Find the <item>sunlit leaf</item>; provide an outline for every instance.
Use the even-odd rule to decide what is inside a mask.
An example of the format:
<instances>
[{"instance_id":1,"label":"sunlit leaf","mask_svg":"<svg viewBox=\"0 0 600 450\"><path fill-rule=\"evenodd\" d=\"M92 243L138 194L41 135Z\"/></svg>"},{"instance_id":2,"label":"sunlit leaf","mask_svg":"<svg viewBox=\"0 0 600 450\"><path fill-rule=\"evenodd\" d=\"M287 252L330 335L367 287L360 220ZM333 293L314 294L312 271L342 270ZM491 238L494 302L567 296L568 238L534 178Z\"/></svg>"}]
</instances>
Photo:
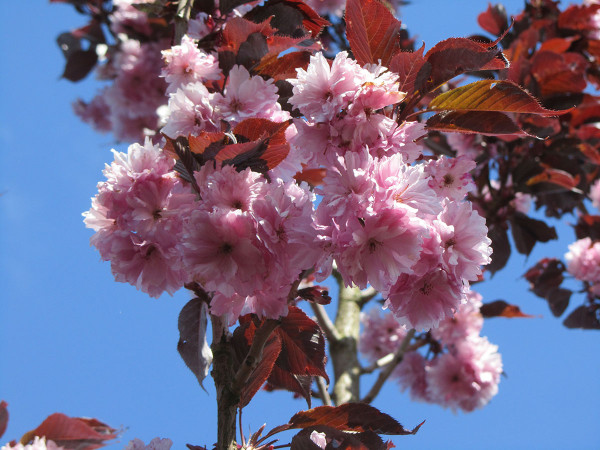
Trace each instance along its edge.
<instances>
[{"instance_id":1,"label":"sunlit leaf","mask_svg":"<svg viewBox=\"0 0 600 450\"><path fill-rule=\"evenodd\" d=\"M526 184L529 186L543 182L554 184L577 193L582 193L582 191L576 188L580 181L579 175L574 176L567 172L566 171L549 167L545 167L543 172L529 179Z\"/></svg>"},{"instance_id":2,"label":"sunlit leaf","mask_svg":"<svg viewBox=\"0 0 600 450\"><path fill-rule=\"evenodd\" d=\"M544 116L555 116L569 111L557 111L549 110L541 106L536 99L516 84L508 81L486 80L481 80L440 94L429 103L428 109L435 110L476 111L487 111L538 114Z\"/></svg>"},{"instance_id":3,"label":"sunlit leaf","mask_svg":"<svg viewBox=\"0 0 600 450\"><path fill-rule=\"evenodd\" d=\"M390 61L396 52L400 50L400 38L401 22L395 18L387 7L377 0L347 0L345 20L347 26L346 30L347 38L354 56L358 63L362 65L370 63L378 64L380 61L383 66L389 66Z\"/></svg>"},{"instance_id":4,"label":"sunlit leaf","mask_svg":"<svg viewBox=\"0 0 600 450\"><path fill-rule=\"evenodd\" d=\"M427 129L451 132L474 133L493 136L496 135L505 135L528 136L512 119L502 112L479 111L449 111L439 113L431 117L426 122Z\"/></svg>"},{"instance_id":5,"label":"sunlit leaf","mask_svg":"<svg viewBox=\"0 0 600 450\"><path fill-rule=\"evenodd\" d=\"M256 393L266 381L269 377L281 350L281 341L278 335L273 333L266 343L262 352L261 359L257 366L253 371L242 389L240 397L239 408L245 407L251 400Z\"/></svg>"}]
</instances>

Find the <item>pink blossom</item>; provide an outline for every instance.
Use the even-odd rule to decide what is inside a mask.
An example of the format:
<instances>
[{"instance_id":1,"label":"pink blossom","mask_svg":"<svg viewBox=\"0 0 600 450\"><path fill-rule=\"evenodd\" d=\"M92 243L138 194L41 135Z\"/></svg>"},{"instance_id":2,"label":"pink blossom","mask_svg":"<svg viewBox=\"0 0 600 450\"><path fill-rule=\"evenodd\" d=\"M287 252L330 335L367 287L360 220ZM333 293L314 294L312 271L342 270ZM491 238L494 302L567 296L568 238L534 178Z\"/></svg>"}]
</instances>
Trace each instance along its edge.
<instances>
[{"instance_id":1,"label":"pink blossom","mask_svg":"<svg viewBox=\"0 0 600 450\"><path fill-rule=\"evenodd\" d=\"M422 276L405 274L400 277L397 282L391 289L384 306L390 308L400 323L410 328L427 330L437 326L441 320L452 316L462 302L464 289L461 283L442 269L435 269Z\"/></svg>"},{"instance_id":2,"label":"pink blossom","mask_svg":"<svg viewBox=\"0 0 600 450\"><path fill-rule=\"evenodd\" d=\"M433 224L440 236L446 268L460 278L475 281L481 273L481 265L488 264L491 260L490 256L492 252L491 241L487 236L487 228L484 220L477 212L472 210L471 202L458 203L452 202L446 202L443 210Z\"/></svg>"},{"instance_id":3,"label":"pink blossom","mask_svg":"<svg viewBox=\"0 0 600 450\"><path fill-rule=\"evenodd\" d=\"M469 191L473 190L475 186L469 172L476 167L475 162L467 157L463 156L455 158L448 158L442 155L436 161L432 161L426 166L425 171L431 178L429 184L441 197L447 197L452 200L459 201L463 199Z\"/></svg>"},{"instance_id":4,"label":"pink blossom","mask_svg":"<svg viewBox=\"0 0 600 450\"><path fill-rule=\"evenodd\" d=\"M129 34L131 29L132 29L139 33L141 33L149 36L152 32L147 15L133 6L135 4L141 4L146 3L146 0L113 0L114 10L110 16L111 28L115 33L122 33Z\"/></svg>"},{"instance_id":5,"label":"pink blossom","mask_svg":"<svg viewBox=\"0 0 600 450\"><path fill-rule=\"evenodd\" d=\"M448 346L452 345L470 336L478 336L483 325L483 318L479 310L482 304L481 300L482 298L480 294L471 290L466 293L466 303L461 304L453 317L442 320L437 328L433 328L431 331L433 337Z\"/></svg>"},{"instance_id":6,"label":"pink blossom","mask_svg":"<svg viewBox=\"0 0 600 450\"><path fill-rule=\"evenodd\" d=\"M600 242L593 242L588 236L575 242L569 246L569 252L564 256L567 263L567 271L576 278L583 281L596 282L600 282Z\"/></svg>"},{"instance_id":7,"label":"pink blossom","mask_svg":"<svg viewBox=\"0 0 600 450\"><path fill-rule=\"evenodd\" d=\"M350 59L345 51L338 53L331 65L320 52L310 57L310 63L306 71L300 68L296 69L298 78L288 80L293 86L293 96L289 99L290 103L300 110L309 120L316 122L328 122L346 106L359 88L365 75L363 71L354 60Z\"/></svg>"},{"instance_id":8,"label":"pink blossom","mask_svg":"<svg viewBox=\"0 0 600 450\"><path fill-rule=\"evenodd\" d=\"M600 179L594 182L591 186L589 192L589 196L592 202L592 204L596 209L600 209ZM600 12L599 10L598 15L600 18Z\"/></svg>"},{"instance_id":9,"label":"pink blossom","mask_svg":"<svg viewBox=\"0 0 600 450\"><path fill-rule=\"evenodd\" d=\"M191 213L189 220L185 226L185 239L182 243L183 262L188 271L193 275L193 279L201 284L209 291L218 291L229 297L235 294L244 296L251 295L257 282L256 278L263 278L265 274L265 266L256 235L254 221L249 215L238 210L232 211L217 210L213 212L197 209Z\"/></svg>"},{"instance_id":10,"label":"pink blossom","mask_svg":"<svg viewBox=\"0 0 600 450\"><path fill-rule=\"evenodd\" d=\"M409 390L410 398L414 401L430 401L427 389L427 370L429 363L421 354L415 351L411 351L404 354L402 361L394 371L393 376L397 379L402 391Z\"/></svg>"},{"instance_id":11,"label":"pink blossom","mask_svg":"<svg viewBox=\"0 0 600 450\"><path fill-rule=\"evenodd\" d=\"M204 12L200 12L193 18L189 20L188 25L187 34L190 38L194 39L199 40L203 38L213 31L215 27L215 22L213 18Z\"/></svg>"},{"instance_id":12,"label":"pink blossom","mask_svg":"<svg viewBox=\"0 0 600 450\"><path fill-rule=\"evenodd\" d=\"M82 121L91 125L96 130L102 133L112 131L112 124L109 117L110 115L110 107L106 102L104 89L100 94L96 95L88 104L79 98L72 106L75 113Z\"/></svg>"},{"instance_id":13,"label":"pink blossom","mask_svg":"<svg viewBox=\"0 0 600 450\"><path fill-rule=\"evenodd\" d=\"M455 411L459 409L469 412L485 406L498 391L498 385L502 371L502 362L496 346L489 343L487 339L482 337L472 337L459 342L453 351L442 355L434 359L427 371L427 390L431 400Z\"/></svg>"},{"instance_id":14,"label":"pink blossom","mask_svg":"<svg viewBox=\"0 0 600 450\"><path fill-rule=\"evenodd\" d=\"M418 122L404 122L392 128L382 144L378 150L381 155L392 155L398 153L402 155L405 162L412 165L422 154L423 147L415 141L426 135L425 125Z\"/></svg>"},{"instance_id":15,"label":"pink blossom","mask_svg":"<svg viewBox=\"0 0 600 450\"><path fill-rule=\"evenodd\" d=\"M181 86L194 82L203 82L209 80L216 80L220 79L222 75L217 60L214 55L207 54L198 48L196 41L184 34L180 45L174 46L167 50L163 50L162 54L166 64L161 73L169 85L167 93L175 92Z\"/></svg>"},{"instance_id":16,"label":"pink blossom","mask_svg":"<svg viewBox=\"0 0 600 450\"><path fill-rule=\"evenodd\" d=\"M306 0L306 3L314 9L318 13L321 15L331 14L341 17L345 6L345 0Z\"/></svg>"},{"instance_id":17,"label":"pink blossom","mask_svg":"<svg viewBox=\"0 0 600 450\"><path fill-rule=\"evenodd\" d=\"M156 437L146 446L143 441L137 438L133 439L123 450L170 450L172 445L172 441L167 438L160 438Z\"/></svg>"},{"instance_id":18,"label":"pink blossom","mask_svg":"<svg viewBox=\"0 0 600 450\"><path fill-rule=\"evenodd\" d=\"M197 135L202 131L214 132L219 131L218 120L213 106L215 94L209 93L203 83L195 82L184 86L175 92L170 94L168 105L168 115L162 119L167 123L162 129L163 133L172 138L179 136Z\"/></svg>"},{"instance_id":19,"label":"pink blossom","mask_svg":"<svg viewBox=\"0 0 600 450\"><path fill-rule=\"evenodd\" d=\"M364 289L369 282L375 289L386 292L402 273L411 273L411 268L417 261L420 255L422 239L425 228L422 222L405 210L397 209L384 209L374 216L370 216L360 219L356 218L347 222L342 239L347 242L340 250L340 254L336 259L338 263L338 268L347 286L353 283Z\"/></svg>"},{"instance_id":20,"label":"pink blossom","mask_svg":"<svg viewBox=\"0 0 600 450\"><path fill-rule=\"evenodd\" d=\"M225 95L215 94L215 107L218 111L218 113L223 119L237 124L247 118L254 117L271 119L275 113L281 112L281 108L277 102L278 98L277 92L278 88L273 84L273 80L266 81L260 76L251 76L244 66L234 65L229 73L227 85L225 89ZM290 117L284 114L282 117Z\"/></svg>"},{"instance_id":21,"label":"pink blossom","mask_svg":"<svg viewBox=\"0 0 600 450\"><path fill-rule=\"evenodd\" d=\"M374 362L390 353L394 353L399 347L406 335L406 328L400 325L393 315L386 312L381 314L380 308L373 308L367 313L361 313L361 322L363 330L360 336L359 346L359 350L370 362Z\"/></svg>"},{"instance_id":22,"label":"pink blossom","mask_svg":"<svg viewBox=\"0 0 600 450\"><path fill-rule=\"evenodd\" d=\"M327 445L327 443L326 434L322 432L318 432L315 430L311 432L310 436L310 440L321 449L325 449Z\"/></svg>"}]
</instances>

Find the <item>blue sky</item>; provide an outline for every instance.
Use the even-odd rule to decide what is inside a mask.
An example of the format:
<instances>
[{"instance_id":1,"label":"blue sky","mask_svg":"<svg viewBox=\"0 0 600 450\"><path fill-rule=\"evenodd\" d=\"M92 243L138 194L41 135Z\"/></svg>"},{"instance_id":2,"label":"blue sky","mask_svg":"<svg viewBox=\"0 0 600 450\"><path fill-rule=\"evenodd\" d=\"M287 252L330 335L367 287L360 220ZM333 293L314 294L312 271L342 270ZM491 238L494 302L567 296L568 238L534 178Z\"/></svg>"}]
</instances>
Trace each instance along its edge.
<instances>
[{"instance_id":1,"label":"blue sky","mask_svg":"<svg viewBox=\"0 0 600 450\"><path fill-rule=\"evenodd\" d=\"M10 422L2 443L16 439L54 412L95 417L124 431L118 443L107 448L119 449L136 436L147 442L155 436L172 438L175 449L185 448L185 443L212 445L216 436L215 394L210 379L205 384L209 393L203 392L176 352L178 313L189 297L186 291L154 300L125 284L114 282L109 267L88 244L91 233L82 223L81 212L88 209L103 167L116 143L110 136L97 134L73 116L70 104L78 95L89 100L99 85L91 79L75 85L59 79L64 63L54 39L60 32L82 26L84 19L65 5L31 0L4 2L0 43L4 69L0 73L2 99L0 106L0 320L0 398L9 402ZM544 255L562 256L575 235L562 224L563 240L537 248L528 260L513 256L509 268L478 287L486 302L502 298L541 318L487 320L482 333L500 347L507 376L501 381L499 393L485 409L468 414L451 412L434 405L414 403L390 381L373 404L409 427L428 420L416 436L392 438L398 447L417 449L440 447L448 449L600 449L598 429L600 394L600 333L566 329L550 313L545 303L528 292L522 273ZM487 7L485 1L415 1L404 9L402 18L412 32L425 41L428 48L443 38L479 32L475 16ZM255 430L265 422L268 428L281 424L304 405L287 393L259 393L244 413L244 428ZM523 2L514 0L506 2L509 13L517 13Z\"/></svg>"}]
</instances>

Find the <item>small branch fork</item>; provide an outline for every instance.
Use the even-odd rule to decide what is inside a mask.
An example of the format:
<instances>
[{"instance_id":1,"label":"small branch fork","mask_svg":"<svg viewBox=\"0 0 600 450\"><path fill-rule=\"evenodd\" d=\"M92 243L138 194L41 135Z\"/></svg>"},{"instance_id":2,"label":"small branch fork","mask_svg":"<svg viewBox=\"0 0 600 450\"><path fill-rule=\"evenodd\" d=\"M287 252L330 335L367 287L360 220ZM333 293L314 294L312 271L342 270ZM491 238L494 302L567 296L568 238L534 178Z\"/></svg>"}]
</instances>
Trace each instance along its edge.
<instances>
[{"instance_id":1,"label":"small branch fork","mask_svg":"<svg viewBox=\"0 0 600 450\"><path fill-rule=\"evenodd\" d=\"M191 12L193 6L194 0L179 0L178 2L176 18L174 41L174 45L179 45L184 35L186 34L188 26L188 22L190 18Z\"/></svg>"},{"instance_id":2,"label":"small branch fork","mask_svg":"<svg viewBox=\"0 0 600 450\"><path fill-rule=\"evenodd\" d=\"M415 329L411 329L407 334L403 341L391 360L380 373L376 381L367 395L360 401L364 403L371 403L379 393L384 384L398 365L402 360L416 331Z\"/></svg>"}]
</instances>

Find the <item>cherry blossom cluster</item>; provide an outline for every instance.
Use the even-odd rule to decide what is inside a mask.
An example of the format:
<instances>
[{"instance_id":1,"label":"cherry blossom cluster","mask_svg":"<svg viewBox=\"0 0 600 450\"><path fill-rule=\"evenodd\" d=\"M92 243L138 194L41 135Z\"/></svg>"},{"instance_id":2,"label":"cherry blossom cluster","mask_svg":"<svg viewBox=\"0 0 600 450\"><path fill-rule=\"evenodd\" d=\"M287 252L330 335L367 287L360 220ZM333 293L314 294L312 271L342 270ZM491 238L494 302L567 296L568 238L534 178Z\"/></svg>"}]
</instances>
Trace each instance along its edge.
<instances>
[{"instance_id":1,"label":"cherry blossom cluster","mask_svg":"<svg viewBox=\"0 0 600 450\"><path fill-rule=\"evenodd\" d=\"M459 409L468 412L485 406L498 391L498 385L502 371L501 357L497 350L497 346L490 344L486 338L479 335L484 321L479 311L481 304L481 296L473 291L469 291L466 303L462 303L453 317L442 320L437 328L431 328L430 337L436 341L435 350L429 352L427 358L415 350L405 353L402 361L393 373L403 390L408 390L413 400L435 403L455 411ZM374 362L390 353L397 352L408 330L392 319L390 314L382 314L376 309L372 309L368 314L362 314L361 321L364 328L358 350L370 361Z\"/></svg>"},{"instance_id":2,"label":"cherry blossom cluster","mask_svg":"<svg viewBox=\"0 0 600 450\"><path fill-rule=\"evenodd\" d=\"M99 132L112 132L117 140L129 142L143 140L145 136L153 136L159 125L158 107L166 103L165 96L166 83L160 76L162 65L161 51L169 46L169 39L163 39L156 41L151 40L153 32L149 19L145 13L137 9L132 5L148 3L144 0L113 0L114 11L110 16L110 30L117 38L116 45L97 47L106 50L100 57L101 64L96 68L96 75L98 79L110 82L89 103L79 99L73 105L75 113L85 122L91 125Z\"/></svg>"},{"instance_id":3,"label":"cherry blossom cluster","mask_svg":"<svg viewBox=\"0 0 600 450\"><path fill-rule=\"evenodd\" d=\"M469 174L476 164L466 156L423 160L422 147L414 142L424 131L417 122L398 124L385 108L402 100L404 94L398 90L397 76L381 66L361 67L342 51L330 65L320 53L313 56L307 70L297 69L298 77L290 82L295 86L290 101L307 119L294 122L298 131L291 141L306 164L327 166L328 174L318 192L323 196L316 212L322 243L333 259L346 284L366 288L369 283L387 298L386 304L400 322L412 328L429 329L453 314L462 302L469 283L481 276L481 266L490 262L491 249L484 220L464 198L474 185Z\"/></svg>"},{"instance_id":4,"label":"cherry blossom cluster","mask_svg":"<svg viewBox=\"0 0 600 450\"><path fill-rule=\"evenodd\" d=\"M172 446L172 441L167 438L156 438L152 439L148 445L145 445L143 441L137 438L130 441L128 445L123 450L170 450Z\"/></svg>"},{"instance_id":5,"label":"cherry blossom cluster","mask_svg":"<svg viewBox=\"0 0 600 450\"><path fill-rule=\"evenodd\" d=\"M577 279L583 281L590 283L590 289L596 295L600 295L600 242L596 241L592 241L591 237L586 237L575 242L568 247L569 250L565 256L567 271Z\"/></svg>"}]
</instances>

